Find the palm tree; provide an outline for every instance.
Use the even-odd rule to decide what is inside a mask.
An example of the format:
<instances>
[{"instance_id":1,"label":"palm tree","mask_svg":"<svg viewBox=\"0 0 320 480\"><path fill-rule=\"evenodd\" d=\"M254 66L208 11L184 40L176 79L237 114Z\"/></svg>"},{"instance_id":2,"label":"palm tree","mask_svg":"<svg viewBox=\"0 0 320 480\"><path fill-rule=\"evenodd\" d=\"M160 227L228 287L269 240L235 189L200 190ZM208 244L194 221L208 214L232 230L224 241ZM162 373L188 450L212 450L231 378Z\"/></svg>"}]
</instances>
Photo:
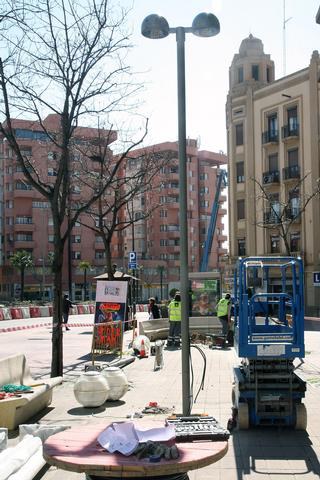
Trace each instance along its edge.
<instances>
[{"instance_id":1,"label":"palm tree","mask_svg":"<svg viewBox=\"0 0 320 480\"><path fill-rule=\"evenodd\" d=\"M12 265L13 266L19 270L20 270L20 300L23 301L24 297L24 279L25 269L34 266L33 261L31 255L27 251L23 250L19 251L18 251L11 257L10 261Z\"/></svg>"},{"instance_id":2,"label":"palm tree","mask_svg":"<svg viewBox=\"0 0 320 480\"><path fill-rule=\"evenodd\" d=\"M84 260L79 263L79 267L84 273L84 301L88 300L87 299L87 270L90 269L91 269L91 265L89 261L86 261Z\"/></svg>"}]
</instances>

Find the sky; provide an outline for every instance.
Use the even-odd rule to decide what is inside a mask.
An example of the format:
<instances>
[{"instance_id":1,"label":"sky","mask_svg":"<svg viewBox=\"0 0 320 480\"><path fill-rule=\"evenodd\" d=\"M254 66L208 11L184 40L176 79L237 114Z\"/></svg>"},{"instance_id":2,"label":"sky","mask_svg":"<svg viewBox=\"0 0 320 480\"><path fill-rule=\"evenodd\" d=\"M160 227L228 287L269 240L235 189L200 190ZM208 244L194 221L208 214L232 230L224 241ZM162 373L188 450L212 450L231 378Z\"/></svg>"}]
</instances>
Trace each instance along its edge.
<instances>
[{"instance_id":1,"label":"sky","mask_svg":"<svg viewBox=\"0 0 320 480\"><path fill-rule=\"evenodd\" d=\"M307 67L313 51L320 49L320 25L316 24L315 17L320 5L320 0L285 0L285 14L283 0L122 0L120 4L125 7L131 7L129 18L129 25L133 32L132 39L134 46L128 59L134 71L139 72L139 79L144 83L144 88L140 95L140 112L149 118L149 133L144 143L145 146L166 141L177 141L177 84L176 61L176 40L173 34L161 40L151 40L141 36L141 24L144 18L150 14L155 13L165 17L171 27L183 26L190 27L194 18L200 12L210 12L216 15L220 23L220 34L210 38L199 38L190 33L186 35L185 51L186 61L186 93L187 137L199 139L201 149L226 152L225 104L229 85L229 70L234 54L238 53L241 41L250 35L261 39L264 45L264 52L270 55L275 64L276 79ZM284 47L284 19L285 23L285 50ZM284 49L286 61L284 69Z\"/></svg>"}]
</instances>

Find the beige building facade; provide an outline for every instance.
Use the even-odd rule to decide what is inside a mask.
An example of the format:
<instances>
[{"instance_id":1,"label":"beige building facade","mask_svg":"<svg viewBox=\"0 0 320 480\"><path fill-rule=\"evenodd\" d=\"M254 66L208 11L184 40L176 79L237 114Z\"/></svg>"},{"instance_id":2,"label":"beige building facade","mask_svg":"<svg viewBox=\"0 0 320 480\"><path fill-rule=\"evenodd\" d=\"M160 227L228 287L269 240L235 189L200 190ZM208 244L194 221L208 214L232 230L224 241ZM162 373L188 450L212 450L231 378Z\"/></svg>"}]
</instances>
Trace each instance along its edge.
<instances>
[{"instance_id":1,"label":"beige building facade","mask_svg":"<svg viewBox=\"0 0 320 480\"><path fill-rule=\"evenodd\" d=\"M230 69L230 83L226 109L227 115L229 177L229 212L230 266L234 264L238 256L286 255L289 248L290 254L303 257L305 268L305 298L306 314L320 315L320 288L318 284L320 268L320 201L317 195L307 202L308 198L314 194L320 174L319 147L319 95L320 61L318 51L313 52L309 67L275 81L274 64L269 55L265 54L261 40L250 36L242 41L238 54L234 56ZM285 237L281 233L281 227L286 230ZM279 281L274 278L274 289Z\"/></svg>"}]
</instances>

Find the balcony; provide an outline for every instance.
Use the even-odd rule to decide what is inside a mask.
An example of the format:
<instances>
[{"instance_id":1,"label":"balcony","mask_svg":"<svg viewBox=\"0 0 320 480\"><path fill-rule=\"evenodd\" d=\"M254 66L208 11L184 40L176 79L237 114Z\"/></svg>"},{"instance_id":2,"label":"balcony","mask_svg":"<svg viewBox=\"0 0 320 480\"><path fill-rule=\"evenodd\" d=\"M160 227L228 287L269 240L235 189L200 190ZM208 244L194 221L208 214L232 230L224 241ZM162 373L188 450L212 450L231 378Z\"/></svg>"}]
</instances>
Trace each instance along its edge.
<instances>
[{"instance_id":1,"label":"balcony","mask_svg":"<svg viewBox=\"0 0 320 480\"><path fill-rule=\"evenodd\" d=\"M300 208L287 208L285 212L285 216L286 220L293 221L296 223L300 223L301 219L301 212Z\"/></svg>"},{"instance_id":2,"label":"balcony","mask_svg":"<svg viewBox=\"0 0 320 480\"><path fill-rule=\"evenodd\" d=\"M294 126L290 125L286 125L282 127L282 139L285 140L286 140L299 137L299 126L297 122Z\"/></svg>"},{"instance_id":3,"label":"balcony","mask_svg":"<svg viewBox=\"0 0 320 480\"><path fill-rule=\"evenodd\" d=\"M15 240L14 243L14 248L19 249L24 249L29 251L29 249L33 249L35 246L35 242L32 240Z\"/></svg>"},{"instance_id":4,"label":"balcony","mask_svg":"<svg viewBox=\"0 0 320 480\"><path fill-rule=\"evenodd\" d=\"M272 225L273 224L279 224L281 223L281 219L279 217L274 211L270 210L265 212L264 213L264 220L263 218L264 224L268 224Z\"/></svg>"},{"instance_id":5,"label":"balcony","mask_svg":"<svg viewBox=\"0 0 320 480\"><path fill-rule=\"evenodd\" d=\"M277 170L275 171L264 172L263 175L262 181L263 185L272 184L278 184L280 179L280 172Z\"/></svg>"},{"instance_id":6,"label":"balcony","mask_svg":"<svg viewBox=\"0 0 320 480\"><path fill-rule=\"evenodd\" d=\"M262 145L271 144L269 143L274 144L279 142L279 135L278 130L267 130L269 131L262 132Z\"/></svg>"},{"instance_id":7,"label":"balcony","mask_svg":"<svg viewBox=\"0 0 320 480\"><path fill-rule=\"evenodd\" d=\"M282 173L283 180L299 179L300 177L300 166L298 165L294 165L287 167L283 168Z\"/></svg>"}]
</instances>

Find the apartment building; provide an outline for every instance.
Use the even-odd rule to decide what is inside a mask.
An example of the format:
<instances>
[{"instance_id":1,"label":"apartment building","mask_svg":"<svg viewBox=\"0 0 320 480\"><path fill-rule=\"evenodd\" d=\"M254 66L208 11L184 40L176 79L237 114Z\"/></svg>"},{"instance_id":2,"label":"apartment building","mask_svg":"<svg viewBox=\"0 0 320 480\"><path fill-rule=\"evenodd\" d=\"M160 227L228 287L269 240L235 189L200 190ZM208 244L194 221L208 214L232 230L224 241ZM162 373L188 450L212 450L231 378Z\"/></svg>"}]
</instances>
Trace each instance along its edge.
<instances>
[{"instance_id":1,"label":"apartment building","mask_svg":"<svg viewBox=\"0 0 320 480\"><path fill-rule=\"evenodd\" d=\"M286 217L282 217L281 222L285 223L293 218L285 238L292 254L303 257L305 268L305 285L306 313L319 314L320 308L319 286L317 282L320 265L320 201L318 196L312 198L305 210L299 215L307 199L313 192L320 174L319 149L319 85L320 63L318 51L313 51L309 67L275 81L275 67L270 55L264 53L262 41L251 35L242 41L239 51L234 57L230 67L229 90L226 106L228 141L230 264L231 268L238 256L253 255L285 255L286 251L284 239L279 233L280 221L277 214L286 204ZM279 280L274 278L275 290Z\"/></svg>"},{"instance_id":2,"label":"apartment building","mask_svg":"<svg viewBox=\"0 0 320 480\"><path fill-rule=\"evenodd\" d=\"M124 231L115 233L111 247L113 261L120 270L126 271L128 267L128 253L133 250L138 253L138 274L141 278L140 296L145 299L151 293L159 295L160 287L166 297L170 285L177 284L179 277L179 184L177 143L164 143L133 152L124 167L126 177L138 166L139 159L144 155L170 156L170 161L159 173L159 178L154 180L154 185L145 194L136 196L132 202L133 216L138 221ZM26 180L14 155L4 138L0 138L1 184L0 197L1 217L0 298L19 297L20 273L11 266L10 259L17 250L25 250L32 255L34 267L25 272L25 293L27 298L52 298L52 277L49 262L50 254L53 250L53 221L48 202ZM223 154L199 150L197 142L189 140L188 145L188 180L189 254L191 271L198 270L211 212L218 168L227 162ZM71 232L70 243L66 242L63 269L63 287L67 292L72 283L72 298L82 299L83 291L84 272L78 267L82 260L88 261L92 267L86 272L90 297L94 296L94 282L93 277L105 271L106 258L102 238L93 231L84 226L89 220L82 216ZM50 183L56 177L56 164L59 156L39 122L24 120L12 120L16 136L23 154L38 168L44 181ZM227 240L223 230L222 219L226 212L220 208L215 236L209 263L210 269L219 267L221 256L227 253L222 244ZM77 179L82 148L74 155L71 163L72 179L71 200L80 199L91 193ZM98 130L93 128L77 127L75 134L76 145L95 145L100 138ZM58 129L59 118L55 115L50 115L42 122L48 132ZM151 203L156 208L150 217L142 221L144 211ZM85 160L93 171L97 166L92 155ZM116 131L108 135L108 148L116 138ZM227 199L222 194L219 201L223 202ZM119 214L125 217L127 209Z\"/></svg>"},{"instance_id":3,"label":"apartment building","mask_svg":"<svg viewBox=\"0 0 320 480\"><path fill-rule=\"evenodd\" d=\"M142 276L143 282L149 293L159 296L160 278L163 283L163 292L167 294L170 289L179 285L180 263L179 188L178 142L166 142L132 152L132 162L128 164L128 168L136 168L136 162L145 155L153 154L171 159L159 172L161 180L157 182L157 188L150 190L143 199L137 198L134 202L134 211L138 213L142 206L142 202L145 207L151 204L157 204L158 208L146 218L134 224L134 228L128 228L124 233L124 250L129 251L133 250L137 252L139 268L137 274ZM187 144L188 236L188 255L190 272L199 271L201 259L211 217L214 198L216 192L217 176L220 168L228 162L224 153L217 153L200 150L196 140L188 139ZM228 251L223 247L227 239L224 230L223 218L226 214L226 210L222 206L218 212L216 228L208 264L208 270L219 269L224 265L222 259ZM226 196L221 192L219 203L223 204L226 200Z\"/></svg>"}]
</instances>

